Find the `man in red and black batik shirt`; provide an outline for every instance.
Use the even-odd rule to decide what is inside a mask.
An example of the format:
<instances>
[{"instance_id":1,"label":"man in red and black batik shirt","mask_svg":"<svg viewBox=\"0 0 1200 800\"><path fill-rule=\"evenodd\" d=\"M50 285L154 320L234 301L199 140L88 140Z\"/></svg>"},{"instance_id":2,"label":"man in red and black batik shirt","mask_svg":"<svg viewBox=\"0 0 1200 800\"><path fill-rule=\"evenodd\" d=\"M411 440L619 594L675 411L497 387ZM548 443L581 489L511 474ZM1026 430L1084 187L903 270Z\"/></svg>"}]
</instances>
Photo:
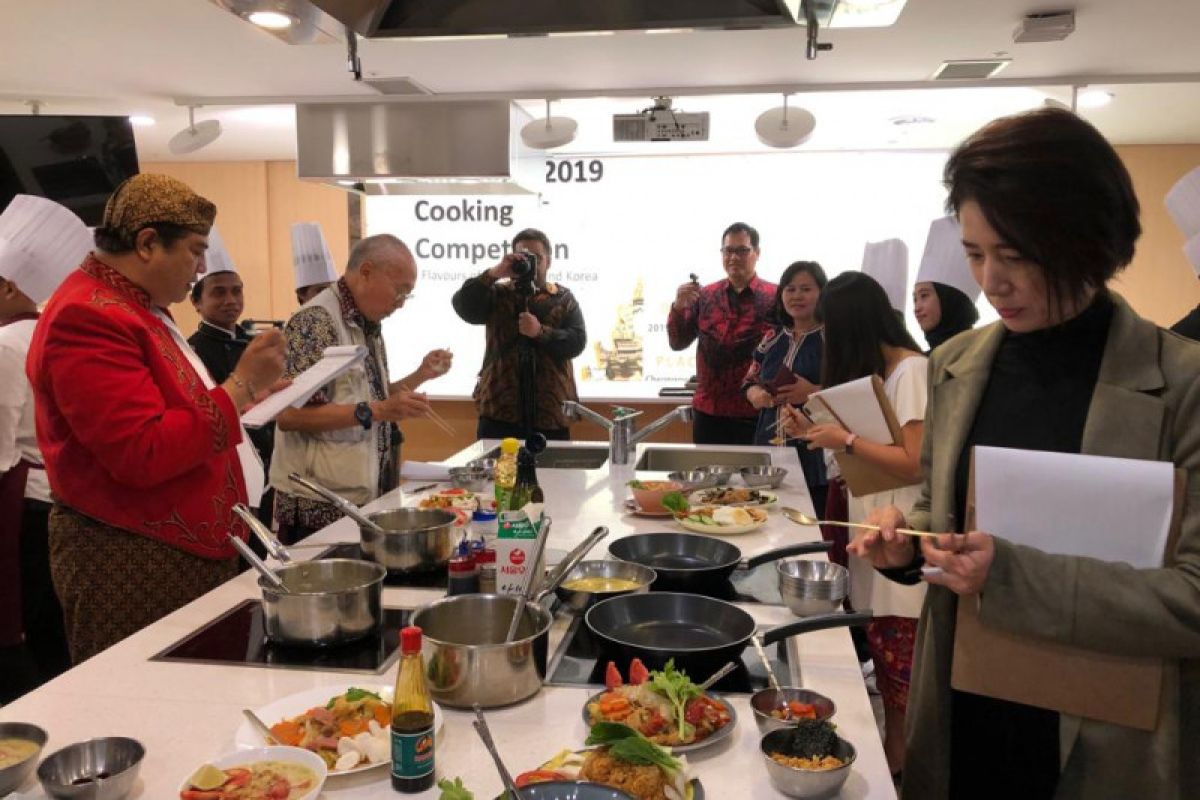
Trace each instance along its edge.
<instances>
[{"instance_id":1,"label":"man in red and black batik shirt","mask_svg":"<svg viewBox=\"0 0 1200 800\"><path fill-rule=\"evenodd\" d=\"M666 325L672 350L683 350L698 338L697 357L698 386L694 399L693 441L698 444L724 444L749 445L753 443L756 412L740 390L741 382L750 364L755 347L769 328L776 286L757 277L755 270L759 255L759 234L752 226L738 222L728 227L723 234L721 252L727 279L702 287L694 281L680 285Z\"/></svg>"}]
</instances>

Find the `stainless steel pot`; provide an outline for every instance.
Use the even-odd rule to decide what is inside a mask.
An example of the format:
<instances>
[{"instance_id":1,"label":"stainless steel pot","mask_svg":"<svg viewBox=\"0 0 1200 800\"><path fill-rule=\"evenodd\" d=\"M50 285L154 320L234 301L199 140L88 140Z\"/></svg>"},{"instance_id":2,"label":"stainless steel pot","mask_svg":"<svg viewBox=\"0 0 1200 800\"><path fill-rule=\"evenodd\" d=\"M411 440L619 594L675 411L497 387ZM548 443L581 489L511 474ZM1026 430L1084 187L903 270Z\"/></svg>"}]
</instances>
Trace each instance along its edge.
<instances>
[{"instance_id":1,"label":"stainless steel pot","mask_svg":"<svg viewBox=\"0 0 1200 800\"><path fill-rule=\"evenodd\" d=\"M380 564L355 559L328 559L294 563L275 570L287 591L281 593L260 576L258 583L262 591L266 633L269 639L277 644L308 647L330 647L378 633L382 624L382 588L387 572Z\"/></svg>"},{"instance_id":2,"label":"stainless steel pot","mask_svg":"<svg viewBox=\"0 0 1200 800\"><path fill-rule=\"evenodd\" d=\"M381 565L370 561L351 559L327 559L327 560L286 563L273 571L282 586L276 586L264 576L257 579L263 598L262 604L267 637L273 642L287 646L320 647L334 646L378 633L382 624L382 585L388 571ZM239 504L233 509L277 558L287 561L291 558L250 510Z\"/></svg>"},{"instance_id":3,"label":"stainless steel pot","mask_svg":"<svg viewBox=\"0 0 1200 800\"><path fill-rule=\"evenodd\" d=\"M402 574L433 571L446 567L452 555L457 537L453 526L457 518L452 512L441 509L401 508L365 514L356 506L329 489L293 473L289 475L289 480L331 502L358 523L361 535L363 552L366 557L384 566L389 572Z\"/></svg>"},{"instance_id":4,"label":"stainless steel pot","mask_svg":"<svg viewBox=\"0 0 1200 800\"><path fill-rule=\"evenodd\" d=\"M485 708L515 704L539 692L546 674L549 632L554 617L537 602L526 602L514 641L505 643L507 630L520 601L515 596L469 594L452 596L422 607L415 612L410 622L423 630L423 649L431 693L436 701L452 707L468 708L476 703Z\"/></svg>"},{"instance_id":5,"label":"stainless steel pot","mask_svg":"<svg viewBox=\"0 0 1200 800\"><path fill-rule=\"evenodd\" d=\"M383 565L389 572L400 573L427 572L445 568L452 556L458 536L454 527L456 516L451 512L441 509L402 508L372 513L367 516L378 528L359 524L363 552L366 557Z\"/></svg>"}]
</instances>

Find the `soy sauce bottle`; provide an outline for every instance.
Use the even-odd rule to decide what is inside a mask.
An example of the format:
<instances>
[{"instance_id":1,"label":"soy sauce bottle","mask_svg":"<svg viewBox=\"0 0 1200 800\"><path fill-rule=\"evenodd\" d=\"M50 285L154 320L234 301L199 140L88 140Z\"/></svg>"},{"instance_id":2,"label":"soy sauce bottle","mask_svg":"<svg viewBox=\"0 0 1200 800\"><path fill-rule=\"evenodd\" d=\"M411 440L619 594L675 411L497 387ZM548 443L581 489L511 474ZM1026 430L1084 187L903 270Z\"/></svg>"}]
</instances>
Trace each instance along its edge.
<instances>
[{"instance_id":1,"label":"soy sauce bottle","mask_svg":"<svg viewBox=\"0 0 1200 800\"><path fill-rule=\"evenodd\" d=\"M421 792L433 786L435 774L434 767L434 719L432 702L426 678L422 653L422 629L415 626L407 626L401 630L401 659L395 686L391 728L392 787L395 791L409 794Z\"/></svg>"},{"instance_id":2,"label":"soy sauce bottle","mask_svg":"<svg viewBox=\"0 0 1200 800\"><path fill-rule=\"evenodd\" d=\"M537 455L546 448L546 439L542 434L536 433L527 438L524 446L520 448L517 457L517 474L506 510L516 511L525 509L528 504L533 503L540 505L544 502L544 496L538 481L536 471Z\"/></svg>"}]
</instances>

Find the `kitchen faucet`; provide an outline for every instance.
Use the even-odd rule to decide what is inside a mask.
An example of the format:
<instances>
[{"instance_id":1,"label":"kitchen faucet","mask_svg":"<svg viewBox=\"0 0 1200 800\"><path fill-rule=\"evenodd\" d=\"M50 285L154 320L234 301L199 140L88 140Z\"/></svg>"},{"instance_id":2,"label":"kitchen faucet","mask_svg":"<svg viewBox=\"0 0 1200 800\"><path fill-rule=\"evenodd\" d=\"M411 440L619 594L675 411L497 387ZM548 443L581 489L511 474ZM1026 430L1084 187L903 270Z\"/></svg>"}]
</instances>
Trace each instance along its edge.
<instances>
[{"instance_id":1,"label":"kitchen faucet","mask_svg":"<svg viewBox=\"0 0 1200 800\"><path fill-rule=\"evenodd\" d=\"M644 412L617 406L613 406L613 416L611 420L575 401L564 400L561 407L564 414L573 421L586 419L604 428L609 432L610 444L610 463L620 465L628 464L636 445L677 419L685 423L691 423L693 419L693 407L689 405L681 405L639 430L634 432L633 420Z\"/></svg>"}]
</instances>

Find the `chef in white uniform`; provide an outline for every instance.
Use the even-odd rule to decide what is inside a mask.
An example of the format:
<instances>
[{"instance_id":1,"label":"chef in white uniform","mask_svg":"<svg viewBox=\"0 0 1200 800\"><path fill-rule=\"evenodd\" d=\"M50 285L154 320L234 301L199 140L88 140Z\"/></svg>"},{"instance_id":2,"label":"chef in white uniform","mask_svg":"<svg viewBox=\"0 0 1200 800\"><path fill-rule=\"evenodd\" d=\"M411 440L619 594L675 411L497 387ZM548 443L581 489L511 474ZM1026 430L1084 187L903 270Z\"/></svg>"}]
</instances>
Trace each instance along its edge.
<instances>
[{"instance_id":1,"label":"chef in white uniform","mask_svg":"<svg viewBox=\"0 0 1200 800\"><path fill-rule=\"evenodd\" d=\"M292 225L291 232L296 293L298 304L303 305L321 291L339 279L330 251L318 223L296 223Z\"/></svg>"}]
</instances>

